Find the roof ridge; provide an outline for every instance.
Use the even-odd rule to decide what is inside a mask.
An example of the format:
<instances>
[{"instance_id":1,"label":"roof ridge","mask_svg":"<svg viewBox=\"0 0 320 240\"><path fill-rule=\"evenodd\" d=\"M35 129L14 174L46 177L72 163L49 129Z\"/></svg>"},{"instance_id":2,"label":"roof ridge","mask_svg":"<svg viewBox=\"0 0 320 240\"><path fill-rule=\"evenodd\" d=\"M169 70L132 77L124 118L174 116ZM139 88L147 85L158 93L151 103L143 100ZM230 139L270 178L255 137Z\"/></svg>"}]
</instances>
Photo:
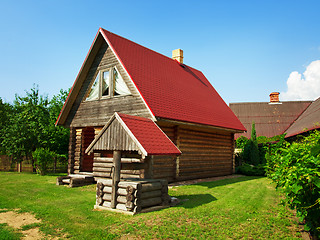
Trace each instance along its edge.
<instances>
[{"instance_id":1,"label":"roof ridge","mask_svg":"<svg viewBox=\"0 0 320 240\"><path fill-rule=\"evenodd\" d=\"M312 103L316 101L315 99L315 101L311 100L303 100L299 101L279 101L279 103L308 103L306 102ZM229 102L229 106L231 104L258 104L256 103L263 104L268 104L271 102L231 102L230 104Z\"/></svg>"},{"instance_id":2,"label":"roof ridge","mask_svg":"<svg viewBox=\"0 0 320 240\"><path fill-rule=\"evenodd\" d=\"M119 35L109 31L103 28L99 28L102 30L108 33L125 40L130 42L143 48L153 52L161 56L171 60L172 61L174 61L181 65L187 66L188 67L194 70L198 71L202 73L201 71L186 64L181 64L176 60L172 59L172 58L165 55L156 51L151 49L151 48L146 47L127 38L123 37Z\"/></svg>"}]
</instances>

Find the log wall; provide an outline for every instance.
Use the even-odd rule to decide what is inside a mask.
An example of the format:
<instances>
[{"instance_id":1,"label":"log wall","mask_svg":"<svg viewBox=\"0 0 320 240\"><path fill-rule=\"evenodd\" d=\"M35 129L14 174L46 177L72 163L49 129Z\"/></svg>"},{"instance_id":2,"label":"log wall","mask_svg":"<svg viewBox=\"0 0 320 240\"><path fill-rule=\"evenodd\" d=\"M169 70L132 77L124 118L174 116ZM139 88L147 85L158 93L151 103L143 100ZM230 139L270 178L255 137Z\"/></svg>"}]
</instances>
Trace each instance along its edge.
<instances>
[{"instance_id":1,"label":"log wall","mask_svg":"<svg viewBox=\"0 0 320 240\"><path fill-rule=\"evenodd\" d=\"M169 182L226 175L234 173L234 142L233 138L234 134L226 131L206 131L180 125L164 125L159 121L160 127L182 152L181 156L154 156L143 159L137 152L129 157L122 157L121 178L144 178L165 179ZM112 168L112 151L100 151L94 150L94 154L93 173L96 178L111 178ZM76 135L74 158L74 173L78 173L84 156L81 136L83 136L83 129L75 129ZM98 128L94 133L98 134Z\"/></svg>"},{"instance_id":2,"label":"log wall","mask_svg":"<svg viewBox=\"0 0 320 240\"><path fill-rule=\"evenodd\" d=\"M74 171L72 172L77 173L81 172L80 171L80 167L82 159L82 129L80 128L81 129L76 129L75 143L74 158L74 168L73 166Z\"/></svg>"},{"instance_id":3,"label":"log wall","mask_svg":"<svg viewBox=\"0 0 320 240\"><path fill-rule=\"evenodd\" d=\"M232 174L234 169L234 155L233 157L234 146L233 133L221 130L207 130L189 126L168 124L160 121L157 123L161 128L176 145L182 153L181 155L176 157L168 156L153 156L154 165L153 163L154 178L166 179L170 182L184 180L210 177L226 175Z\"/></svg>"},{"instance_id":4,"label":"log wall","mask_svg":"<svg viewBox=\"0 0 320 240\"><path fill-rule=\"evenodd\" d=\"M76 136L76 132L75 128L70 128L69 146L68 159L68 174L70 174L74 173L74 169L75 153L75 148Z\"/></svg>"},{"instance_id":5,"label":"log wall","mask_svg":"<svg viewBox=\"0 0 320 240\"><path fill-rule=\"evenodd\" d=\"M190 129L185 129L181 128L179 131L180 140L179 147L183 154L179 157L179 170L177 173L176 178L180 180L201 178L228 175L233 173L233 142L230 133L214 133L198 131Z\"/></svg>"},{"instance_id":6,"label":"log wall","mask_svg":"<svg viewBox=\"0 0 320 240\"><path fill-rule=\"evenodd\" d=\"M153 156L153 178L158 179L165 179L169 182L173 182L175 178L175 170L176 162L175 164L176 156ZM175 143L175 132L174 127L160 126L162 130L170 139L172 141Z\"/></svg>"}]
</instances>

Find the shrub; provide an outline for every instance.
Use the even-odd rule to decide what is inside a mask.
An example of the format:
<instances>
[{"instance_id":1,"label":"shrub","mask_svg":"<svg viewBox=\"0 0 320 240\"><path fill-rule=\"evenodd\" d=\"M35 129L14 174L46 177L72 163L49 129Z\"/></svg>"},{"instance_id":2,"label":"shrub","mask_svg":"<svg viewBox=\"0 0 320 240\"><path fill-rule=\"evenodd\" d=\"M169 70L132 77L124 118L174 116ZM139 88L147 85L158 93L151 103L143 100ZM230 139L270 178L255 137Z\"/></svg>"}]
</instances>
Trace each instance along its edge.
<instances>
[{"instance_id":1,"label":"shrub","mask_svg":"<svg viewBox=\"0 0 320 240\"><path fill-rule=\"evenodd\" d=\"M240 137L236 139L236 148L238 148L243 149L246 144L247 143L249 139L244 136L240 136Z\"/></svg>"},{"instance_id":2,"label":"shrub","mask_svg":"<svg viewBox=\"0 0 320 240\"><path fill-rule=\"evenodd\" d=\"M251 138L250 139L246 141L241 141L245 144L241 145L243 150L240 157L246 163L257 166L258 165L261 163L260 159L260 155L258 145L256 134L255 125L254 121L252 124L251 134Z\"/></svg>"},{"instance_id":3,"label":"shrub","mask_svg":"<svg viewBox=\"0 0 320 240\"><path fill-rule=\"evenodd\" d=\"M270 176L276 184L276 187L280 189L284 192L286 197L285 201L292 209L296 209L298 218L299 216L301 221L306 220L305 230L311 230L314 234L319 236L320 224L320 132L315 131L308 136L303 138L298 142L288 143L284 144L285 147L279 149L268 157L269 178Z\"/></svg>"},{"instance_id":4,"label":"shrub","mask_svg":"<svg viewBox=\"0 0 320 240\"><path fill-rule=\"evenodd\" d=\"M49 164L53 163L54 159L56 154L48 149L44 148L37 148L32 154L34 161L34 166L36 169L37 173L41 174L39 175L44 175L47 173L48 167Z\"/></svg>"},{"instance_id":5,"label":"shrub","mask_svg":"<svg viewBox=\"0 0 320 240\"><path fill-rule=\"evenodd\" d=\"M245 163L238 167L238 173L240 173L249 176L265 176L265 165L261 164L260 164L256 166Z\"/></svg>"},{"instance_id":6,"label":"shrub","mask_svg":"<svg viewBox=\"0 0 320 240\"><path fill-rule=\"evenodd\" d=\"M243 151L241 155L241 156L244 162L249 164L254 165L256 166L260 164L260 157L259 150L257 144L252 140L250 138L244 147Z\"/></svg>"}]
</instances>

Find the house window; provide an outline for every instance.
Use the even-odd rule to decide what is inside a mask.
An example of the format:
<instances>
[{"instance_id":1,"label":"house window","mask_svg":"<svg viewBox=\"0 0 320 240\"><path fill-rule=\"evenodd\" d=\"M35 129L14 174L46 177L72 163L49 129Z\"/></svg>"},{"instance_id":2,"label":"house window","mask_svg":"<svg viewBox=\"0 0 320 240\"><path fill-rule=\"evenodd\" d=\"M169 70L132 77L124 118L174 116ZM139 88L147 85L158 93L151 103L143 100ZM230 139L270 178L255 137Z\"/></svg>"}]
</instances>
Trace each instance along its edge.
<instances>
[{"instance_id":1,"label":"house window","mask_svg":"<svg viewBox=\"0 0 320 240\"><path fill-rule=\"evenodd\" d=\"M114 90L113 94L114 96L119 95L126 95L130 94L130 92L126 84L119 73L115 67L113 70L114 82L114 86L113 90Z\"/></svg>"},{"instance_id":2,"label":"house window","mask_svg":"<svg viewBox=\"0 0 320 240\"><path fill-rule=\"evenodd\" d=\"M102 74L102 96L109 96L109 92L110 80L110 76L109 71L104 71Z\"/></svg>"},{"instance_id":3,"label":"house window","mask_svg":"<svg viewBox=\"0 0 320 240\"><path fill-rule=\"evenodd\" d=\"M100 75L99 72L95 80L95 81L92 86L89 93L87 99L85 100L95 100L99 99L99 84L100 86L99 81L100 77L98 76Z\"/></svg>"},{"instance_id":4,"label":"house window","mask_svg":"<svg viewBox=\"0 0 320 240\"><path fill-rule=\"evenodd\" d=\"M101 98L117 96L123 95L127 95L131 94L129 89L116 68L115 67L113 68L99 71L97 76L90 90L86 99L86 101L95 100L101 99Z\"/></svg>"}]
</instances>

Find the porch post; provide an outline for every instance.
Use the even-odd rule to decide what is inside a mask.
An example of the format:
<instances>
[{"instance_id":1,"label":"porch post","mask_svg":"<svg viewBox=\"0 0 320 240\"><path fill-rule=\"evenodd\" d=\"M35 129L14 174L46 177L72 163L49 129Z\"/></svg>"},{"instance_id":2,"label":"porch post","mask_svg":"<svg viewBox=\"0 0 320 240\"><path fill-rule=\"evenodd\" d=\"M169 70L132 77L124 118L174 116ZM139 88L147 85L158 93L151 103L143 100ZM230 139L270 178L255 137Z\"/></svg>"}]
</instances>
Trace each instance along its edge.
<instances>
[{"instance_id":1,"label":"porch post","mask_svg":"<svg viewBox=\"0 0 320 240\"><path fill-rule=\"evenodd\" d=\"M113 152L113 165L114 169L113 170L112 183L112 187L111 204L111 208L115 209L117 204L117 196L118 184L120 180L120 176L121 160L121 151L115 150Z\"/></svg>"}]
</instances>

